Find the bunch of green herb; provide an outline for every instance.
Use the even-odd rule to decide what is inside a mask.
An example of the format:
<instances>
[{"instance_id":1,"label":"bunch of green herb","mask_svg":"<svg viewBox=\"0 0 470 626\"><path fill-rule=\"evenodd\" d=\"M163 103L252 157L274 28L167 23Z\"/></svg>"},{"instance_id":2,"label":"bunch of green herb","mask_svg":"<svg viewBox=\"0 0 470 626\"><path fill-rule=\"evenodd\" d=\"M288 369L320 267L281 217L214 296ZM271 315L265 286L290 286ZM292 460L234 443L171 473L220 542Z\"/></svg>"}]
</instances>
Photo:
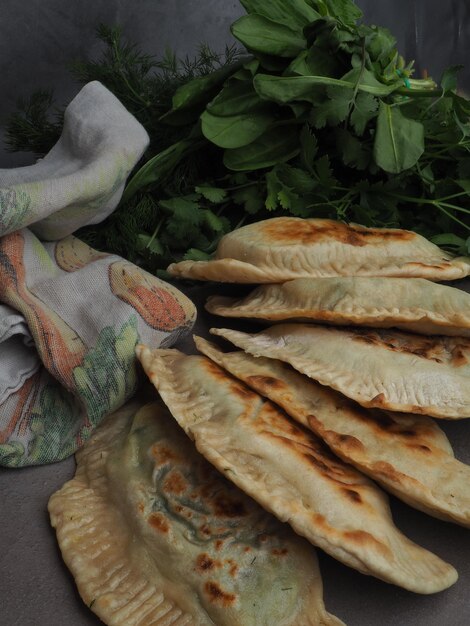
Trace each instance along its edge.
<instances>
[{"instance_id":1,"label":"bunch of green herb","mask_svg":"<svg viewBox=\"0 0 470 626\"><path fill-rule=\"evenodd\" d=\"M240 0L248 14L232 24L232 33L251 55L181 85L175 91L168 111L157 118L174 140L155 153L131 177L118 210L104 224L85 234L93 244L139 259L150 271L165 267L168 262L185 258L205 259L212 254L222 234L241 224L280 214L307 217L328 217L376 226L409 228L460 254L470 252L470 102L456 93L458 66L445 71L438 85L430 79L413 79L413 64L406 64L397 51L394 38L386 29L361 24L361 13L351 0ZM142 120L140 111L130 109Z\"/></svg>"}]
</instances>

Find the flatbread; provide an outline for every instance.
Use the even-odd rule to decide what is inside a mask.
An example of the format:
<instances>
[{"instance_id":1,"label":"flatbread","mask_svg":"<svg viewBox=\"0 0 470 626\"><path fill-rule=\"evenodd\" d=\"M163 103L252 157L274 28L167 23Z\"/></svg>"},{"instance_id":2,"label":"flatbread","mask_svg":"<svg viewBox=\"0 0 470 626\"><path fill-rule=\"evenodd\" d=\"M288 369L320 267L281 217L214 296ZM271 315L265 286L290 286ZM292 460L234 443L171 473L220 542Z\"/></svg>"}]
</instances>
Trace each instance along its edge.
<instances>
[{"instance_id":1,"label":"flatbread","mask_svg":"<svg viewBox=\"0 0 470 626\"><path fill-rule=\"evenodd\" d=\"M199 451L234 483L283 521L288 521L295 531L342 562L358 570L419 593L432 593L443 589L455 582L457 575L454 569L433 554L411 542L394 526L386 495L365 476L333 455L314 434L291 421L282 410L249 389L204 356L187 356L175 350L152 350L138 345L137 354L146 372L177 421L194 441Z\"/></svg>"},{"instance_id":2,"label":"flatbread","mask_svg":"<svg viewBox=\"0 0 470 626\"><path fill-rule=\"evenodd\" d=\"M273 321L289 320L294 321L315 321L328 324L370 326L377 328L398 328L421 334L439 334L470 337L470 294L455 288L434 283L428 280L417 278L336 277L332 278L300 278L280 284L261 285L244 298L240 299L217 296L209 297L205 307L211 313L226 317L261 319Z\"/></svg>"},{"instance_id":3,"label":"flatbread","mask_svg":"<svg viewBox=\"0 0 470 626\"><path fill-rule=\"evenodd\" d=\"M438 281L459 279L470 275L470 257L455 258L418 234L407 230L370 228L327 219L305 219L293 217L280 217L253 223L228 233L219 242L214 260L206 261L184 261L168 266L168 272L177 277L235 283L277 283L301 277L366 276L396 276L425 278Z\"/></svg>"},{"instance_id":4,"label":"flatbread","mask_svg":"<svg viewBox=\"0 0 470 626\"><path fill-rule=\"evenodd\" d=\"M450 442L434 420L425 416L365 409L336 392L306 377L279 360L255 357L243 352L224 353L213 344L200 337L195 337L196 346L201 352L256 391L282 407L290 416L322 438L333 452L375 480L386 489L410 505L435 517L470 527L470 466L455 459Z\"/></svg>"},{"instance_id":5,"label":"flatbread","mask_svg":"<svg viewBox=\"0 0 470 626\"><path fill-rule=\"evenodd\" d=\"M429 415L440 418L454 419L470 417L470 340L465 338L439 337L430 338L396 331L365 329L342 329L310 324L278 324L255 334L250 334L228 329L213 328L210 332L223 337L252 355L279 359L292 365L295 369L313 379L342 393L363 406Z\"/></svg>"},{"instance_id":6,"label":"flatbread","mask_svg":"<svg viewBox=\"0 0 470 626\"><path fill-rule=\"evenodd\" d=\"M160 402L145 406L133 405L129 411L111 416L77 455L77 475L50 498L49 509L65 561L74 575L83 600L106 624L114 626L239 626L243 624L297 626L340 626L344 623L327 613L322 600L322 584L314 548L260 507L214 469L198 452Z\"/></svg>"}]
</instances>

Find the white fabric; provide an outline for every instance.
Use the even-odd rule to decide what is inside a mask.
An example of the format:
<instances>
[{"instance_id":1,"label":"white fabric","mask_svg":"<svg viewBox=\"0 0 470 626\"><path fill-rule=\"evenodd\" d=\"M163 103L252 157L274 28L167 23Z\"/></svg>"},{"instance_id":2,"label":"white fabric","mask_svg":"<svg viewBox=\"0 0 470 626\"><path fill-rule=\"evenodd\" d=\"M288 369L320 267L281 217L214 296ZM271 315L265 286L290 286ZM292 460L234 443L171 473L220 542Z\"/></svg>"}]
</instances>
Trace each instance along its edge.
<instances>
[{"instance_id":1,"label":"white fabric","mask_svg":"<svg viewBox=\"0 0 470 626\"><path fill-rule=\"evenodd\" d=\"M9 169L0 169L0 236L34 223L31 229L41 240L53 240L65 237L84 225L100 222L112 212L119 202L128 174L142 155L149 141L148 135L141 125L124 107L115 96L100 83L96 81L86 84L65 110L64 126L61 138L48 154L32 166Z\"/></svg>"}]
</instances>

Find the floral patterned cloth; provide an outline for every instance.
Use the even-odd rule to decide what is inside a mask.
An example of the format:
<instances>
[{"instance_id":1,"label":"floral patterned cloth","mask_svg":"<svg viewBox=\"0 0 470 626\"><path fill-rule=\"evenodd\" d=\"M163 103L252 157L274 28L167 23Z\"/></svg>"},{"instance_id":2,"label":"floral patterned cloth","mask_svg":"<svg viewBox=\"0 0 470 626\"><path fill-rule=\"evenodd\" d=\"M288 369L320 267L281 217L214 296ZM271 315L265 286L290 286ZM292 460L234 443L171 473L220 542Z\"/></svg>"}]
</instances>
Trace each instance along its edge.
<instances>
[{"instance_id":1,"label":"floral patterned cloth","mask_svg":"<svg viewBox=\"0 0 470 626\"><path fill-rule=\"evenodd\" d=\"M169 346L191 329L196 313L194 305L178 290L119 257L94 250L71 234L77 227L104 219L117 205L127 176L147 145L148 138L142 127L101 84L94 82L84 87L67 109L62 137L49 154L35 166L0 171L0 465L21 466L57 461L73 453L81 445L104 416L118 408L137 390L137 371L134 349L138 341L158 346Z\"/></svg>"}]
</instances>

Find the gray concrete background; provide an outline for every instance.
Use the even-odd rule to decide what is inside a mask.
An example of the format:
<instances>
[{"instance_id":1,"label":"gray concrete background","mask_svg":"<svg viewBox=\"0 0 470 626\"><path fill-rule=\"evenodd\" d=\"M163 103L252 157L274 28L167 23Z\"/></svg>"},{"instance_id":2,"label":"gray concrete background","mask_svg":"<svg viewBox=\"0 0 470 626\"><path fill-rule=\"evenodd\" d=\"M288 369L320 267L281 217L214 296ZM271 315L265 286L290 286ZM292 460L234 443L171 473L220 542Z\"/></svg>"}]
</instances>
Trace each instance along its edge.
<instances>
[{"instance_id":1,"label":"gray concrete background","mask_svg":"<svg viewBox=\"0 0 470 626\"><path fill-rule=\"evenodd\" d=\"M238 2L229 0L58 0L0 0L0 128L14 108L18 96L27 96L34 88L47 87L55 88L57 103L66 104L79 89L65 69L67 61L86 55L95 56L98 50L94 34L94 26L100 22L121 24L129 38L140 43L147 52L160 56L168 44L180 54L193 53L198 43L204 41L219 49L230 39L229 24L243 12ZM101 623L81 602L71 577L63 563L45 510L49 496L73 475L73 458L56 465L18 470L0 469L0 626L92 626ZM351 626L466 626L470 623L470 539L468 530L433 519L391 499L395 522L408 536L452 563L459 571L460 581L448 591L431 596L418 596L357 573L320 554L327 608ZM400 48L407 58L417 58L419 66L437 77L446 65L467 62L470 38L470 6L467 0L360 0L358 4L365 9L367 21L390 27L399 40ZM443 424L460 459L470 464L470 430L467 422ZM6 154L0 145L0 168L30 163L32 156ZM201 312L198 334L206 335L212 319ZM203 289L190 294L202 307ZM462 86L470 84L468 68Z\"/></svg>"}]
</instances>

